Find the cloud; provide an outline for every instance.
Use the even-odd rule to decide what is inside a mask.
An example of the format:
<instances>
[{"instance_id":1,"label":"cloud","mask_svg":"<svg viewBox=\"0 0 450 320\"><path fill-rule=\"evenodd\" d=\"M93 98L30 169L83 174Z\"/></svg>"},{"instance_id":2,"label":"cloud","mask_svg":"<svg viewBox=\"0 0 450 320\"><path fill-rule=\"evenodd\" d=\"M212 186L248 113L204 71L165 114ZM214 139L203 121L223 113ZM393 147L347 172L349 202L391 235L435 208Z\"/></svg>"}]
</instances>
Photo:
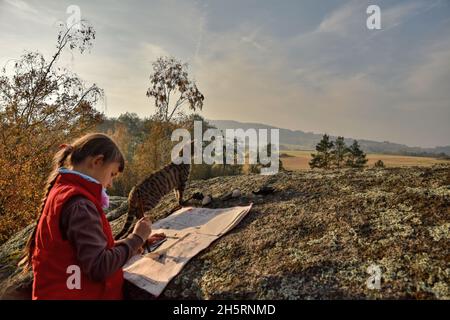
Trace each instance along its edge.
<instances>
[{"instance_id":1,"label":"cloud","mask_svg":"<svg viewBox=\"0 0 450 320\"><path fill-rule=\"evenodd\" d=\"M204 116L214 119L229 119L238 114L241 121L258 121L279 126L358 138L385 140L415 145L420 144L429 146L448 144L449 129L446 123L450 117L448 107L448 90L442 90L442 95L437 96L436 86L445 86L449 68L444 65L449 61L446 47L437 45L427 48L420 55L426 55L425 61L414 60L406 70L411 73L396 75L402 82L393 84L385 79L401 69L383 60L377 61L375 53L365 61L368 65L361 64L355 50L329 32L312 32L302 38L300 44L293 41L281 42L265 34L258 41L270 44L271 51L263 52L253 50L241 40L246 31L241 28L228 33L210 34L206 43L209 53L204 55L195 72L201 89L206 95ZM395 16L405 18L408 12L413 12L411 8L396 12ZM356 64L351 68L341 62L348 60ZM429 129L418 134L417 127ZM376 74L381 69L382 78Z\"/></svg>"},{"instance_id":2,"label":"cloud","mask_svg":"<svg viewBox=\"0 0 450 320\"><path fill-rule=\"evenodd\" d=\"M350 0L346 3L332 12L323 19L313 33L332 33L343 37L347 37L353 35L359 36L362 32L366 32L366 21L367 17L366 8L373 2L369 1ZM379 35L381 32L389 30L398 26L418 15L426 12L442 4L441 0L434 0L430 1L409 1L405 3L389 6L379 4L380 8L382 29L377 32L372 32L371 36Z\"/></svg>"},{"instance_id":3,"label":"cloud","mask_svg":"<svg viewBox=\"0 0 450 320\"><path fill-rule=\"evenodd\" d=\"M153 43L150 43L144 42L140 44L140 48L138 50L138 58L142 61L151 62L155 61L158 57L163 56L169 56L170 54L162 47Z\"/></svg>"},{"instance_id":4,"label":"cloud","mask_svg":"<svg viewBox=\"0 0 450 320\"><path fill-rule=\"evenodd\" d=\"M450 56L450 39L447 41L439 41L426 50L425 57L421 63L411 67L405 79L403 87L405 91L410 98L411 102L408 109L415 108L426 108L429 110L435 108L447 108L450 121L450 94L448 88L450 81L450 70L449 66Z\"/></svg>"},{"instance_id":5,"label":"cloud","mask_svg":"<svg viewBox=\"0 0 450 320\"><path fill-rule=\"evenodd\" d=\"M235 16L227 3L211 4L170 0L143 2L131 7L119 1L108 2L107 6L85 1L80 4L83 15L92 22L98 33L91 55L76 56L71 65L80 77L105 89L108 103L108 115L116 116L128 110L147 117L154 112L153 101L145 96L152 62L160 55L173 55L190 64L190 73L205 96L204 116L208 118L261 122L296 129L362 138L393 141L425 145L448 144L449 94L447 87L449 80L450 37L444 31L445 20L431 21L420 15L425 12L436 13L443 2L408 1L381 3L383 32L369 32L366 27L368 1L345 1L337 8L331 4L314 6L318 12L308 12L307 21L298 28L280 36L272 28L283 20L287 11L304 10L303 4L297 3L271 11L270 6L262 5L266 9L241 7L242 12ZM60 18L65 16L65 6L44 1L18 9L29 4L10 0L0 5L9 9L2 12L2 39L7 39L0 46L3 55L12 55L25 47L52 52L56 33L38 21L29 20L26 24L13 28L15 18L32 19L34 10ZM426 22L434 26L413 41L409 41L416 30L406 28L410 22L413 27Z\"/></svg>"},{"instance_id":6,"label":"cloud","mask_svg":"<svg viewBox=\"0 0 450 320\"><path fill-rule=\"evenodd\" d=\"M385 31L398 26L407 21L420 14L422 14L440 5L442 0L433 0L431 1L412 1L404 4L398 5L391 7L386 10L382 10L382 20L383 30Z\"/></svg>"},{"instance_id":7,"label":"cloud","mask_svg":"<svg viewBox=\"0 0 450 320\"><path fill-rule=\"evenodd\" d=\"M21 12L25 12L30 13L36 15L38 14L38 11L34 8L25 2L20 0L5 0L6 3Z\"/></svg>"},{"instance_id":8,"label":"cloud","mask_svg":"<svg viewBox=\"0 0 450 320\"><path fill-rule=\"evenodd\" d=\"M316 30L313 31L313 33L333 33L342 36L348 35L357 22L361 22L361 18L358 19L358 15L361 16L362 10L364 5L361 1L357 1L353 0L342 6L337 9L330 14L325 17L318 26Z\"/></svg>"},{"instance_id":9,"label":"cloud","mask_svg":"<svg viewBox=\"0 0 450 320\"><path fill-rule=\"evenodd\" d=\"M43 25L54 25L57 20L53 12L42 7L38 5L32 5L21 0L4 0L5 5L1 11L5 10L4 15L12 15L21 20L24 21L35 23Z\"/></svg>"},{"instance_id":10,"label":"cloud","mask_svg":"<svg viewBox=\"0 0 450 320\"><path fill-rule=\"evenodd\" d=\"M251 34L242 36L240 39L242 42L250 44L250 45L259 50L265 50L266 48L266 47L256 40L258 34L260 30L260 28L256 28Z\"/></svg>"}]
</instances>

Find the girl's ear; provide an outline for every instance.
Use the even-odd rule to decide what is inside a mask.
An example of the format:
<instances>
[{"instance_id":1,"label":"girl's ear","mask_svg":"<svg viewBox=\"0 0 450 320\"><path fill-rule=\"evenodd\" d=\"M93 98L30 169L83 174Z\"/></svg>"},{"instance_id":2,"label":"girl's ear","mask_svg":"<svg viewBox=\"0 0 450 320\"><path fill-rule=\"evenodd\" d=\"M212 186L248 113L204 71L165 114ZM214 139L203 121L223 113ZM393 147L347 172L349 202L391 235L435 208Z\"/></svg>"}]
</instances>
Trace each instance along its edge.
<instances>
[{"instance_id":1,"label":"girl's ear","mask_svg":"<svg viewBox=\"0 0 450 320\"><path fill-rule=\"evenodd\" d=\"M94 166L102 166L104 161L104 155L98 155L94 157L93 158L93 162Z\"/></svg>"}]
</instances>

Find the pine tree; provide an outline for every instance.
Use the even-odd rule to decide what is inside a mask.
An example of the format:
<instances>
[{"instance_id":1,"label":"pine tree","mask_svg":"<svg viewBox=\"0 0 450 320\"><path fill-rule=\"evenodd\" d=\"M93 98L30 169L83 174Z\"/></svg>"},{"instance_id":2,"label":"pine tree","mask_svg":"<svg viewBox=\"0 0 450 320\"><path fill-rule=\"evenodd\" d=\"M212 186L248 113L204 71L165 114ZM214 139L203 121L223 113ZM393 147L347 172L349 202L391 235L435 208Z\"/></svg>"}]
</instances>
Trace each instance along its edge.
<instances>
[{"instance_id":1,"label":"pine tree","mask_svg":"<svg viewBox=\"0 0 450 320\"><path fill-rule=\"evenodd\" d=\"M346 155L349 153L348 148L345 143L344 141L344 137L340 136L336 139L336 140L334 144L333 150L331 151L333 164L338 168L340 168L343 163L344 163Z\"/></svg>"},{"instance_id":2,"label":"pine tree","mask_svg":"<svg viewBox=\"0 0 450 320\"><path fill-rule=\"evenodd\" d=\"M347 165L351 167L360 168L364 167L364 166L368 160L366 158L366 154L361 150L359 145L357 141L355 139L353 143L348 149L349 153L347 157L346 164Z\"/></svg>"},{"instance_id":3,"label":"pine tree","mask_svg":"<svg viewBox=\"0 0 450 320\"><path fill-rule=\"evenodd\" d=\"M334 145L334 143L330 140L328 135L326 134L325 133L321 141L316 145L316 149L317 153L315 154L311 154L312 158L309 164L311 168L329 168L329 167L331 163L332 156L331 151Z\"/></svg>"}]
</instances>

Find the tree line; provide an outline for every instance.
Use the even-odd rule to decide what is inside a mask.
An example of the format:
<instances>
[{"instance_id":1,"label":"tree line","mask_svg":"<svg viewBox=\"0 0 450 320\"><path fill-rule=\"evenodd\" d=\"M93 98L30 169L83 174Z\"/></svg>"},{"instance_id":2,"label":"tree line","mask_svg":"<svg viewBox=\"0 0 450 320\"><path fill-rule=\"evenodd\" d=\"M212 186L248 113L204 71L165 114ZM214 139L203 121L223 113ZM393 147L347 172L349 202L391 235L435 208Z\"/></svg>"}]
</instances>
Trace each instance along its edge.
<instances>
[{"instance_id":1,"label":"tree line","mask_svg":"<svg viewBox=\"0 0 450 320\"><path fill-rule=\"evenodd\" d=\"M344 137L338 136L335 141L331 141L329 135L324 134L320 142L316 146L316 153L311 154L312 158L309 163L311 168L322 168L326 169L333 168L340 168L345 167L360 168L364 167L367 162L366 155L361 149L357 141L355 139L350 146L347 146L344 141Z\"/></svg>"}]
</instances>

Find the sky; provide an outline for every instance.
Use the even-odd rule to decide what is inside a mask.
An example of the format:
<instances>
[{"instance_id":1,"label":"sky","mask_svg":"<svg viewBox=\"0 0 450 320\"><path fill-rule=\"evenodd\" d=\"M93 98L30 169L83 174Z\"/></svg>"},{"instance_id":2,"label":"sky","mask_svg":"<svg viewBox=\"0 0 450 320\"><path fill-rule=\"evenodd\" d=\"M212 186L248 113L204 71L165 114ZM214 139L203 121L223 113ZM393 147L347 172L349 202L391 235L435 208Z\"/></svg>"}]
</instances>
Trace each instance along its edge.
<instances>
[{"instance_id":1,"label":"sky","mask_svg":"<svg viewBox=\"0 0 450 320\"><path fill-rule=\"evenodd\" d=\"M206 118L262 123L289 129L363 139L402 143L412 146L431 147L450 144L450 0L347 0L272 0L184 0L138 1L102 0L98 1L0 0L0 66L7 65L26 51L40 51L48 59L55 50L58 21L66 21L71 14L65 11L71 4L79 7L82 19L88 20L96 31L96 39L90 52L84 54L65 52L60 64L72 70L88 83L95 83L105 90L105 101L96 107L108 116L115 117L126 112L133 112L144 118L155 113L154 101L146 96L153 62L160 56L174 56L189 65L189 74L205 97L202 115ZM367 29L367 7L374 4L380 6L381 30Z\"/></svg>"}]
</instances>

